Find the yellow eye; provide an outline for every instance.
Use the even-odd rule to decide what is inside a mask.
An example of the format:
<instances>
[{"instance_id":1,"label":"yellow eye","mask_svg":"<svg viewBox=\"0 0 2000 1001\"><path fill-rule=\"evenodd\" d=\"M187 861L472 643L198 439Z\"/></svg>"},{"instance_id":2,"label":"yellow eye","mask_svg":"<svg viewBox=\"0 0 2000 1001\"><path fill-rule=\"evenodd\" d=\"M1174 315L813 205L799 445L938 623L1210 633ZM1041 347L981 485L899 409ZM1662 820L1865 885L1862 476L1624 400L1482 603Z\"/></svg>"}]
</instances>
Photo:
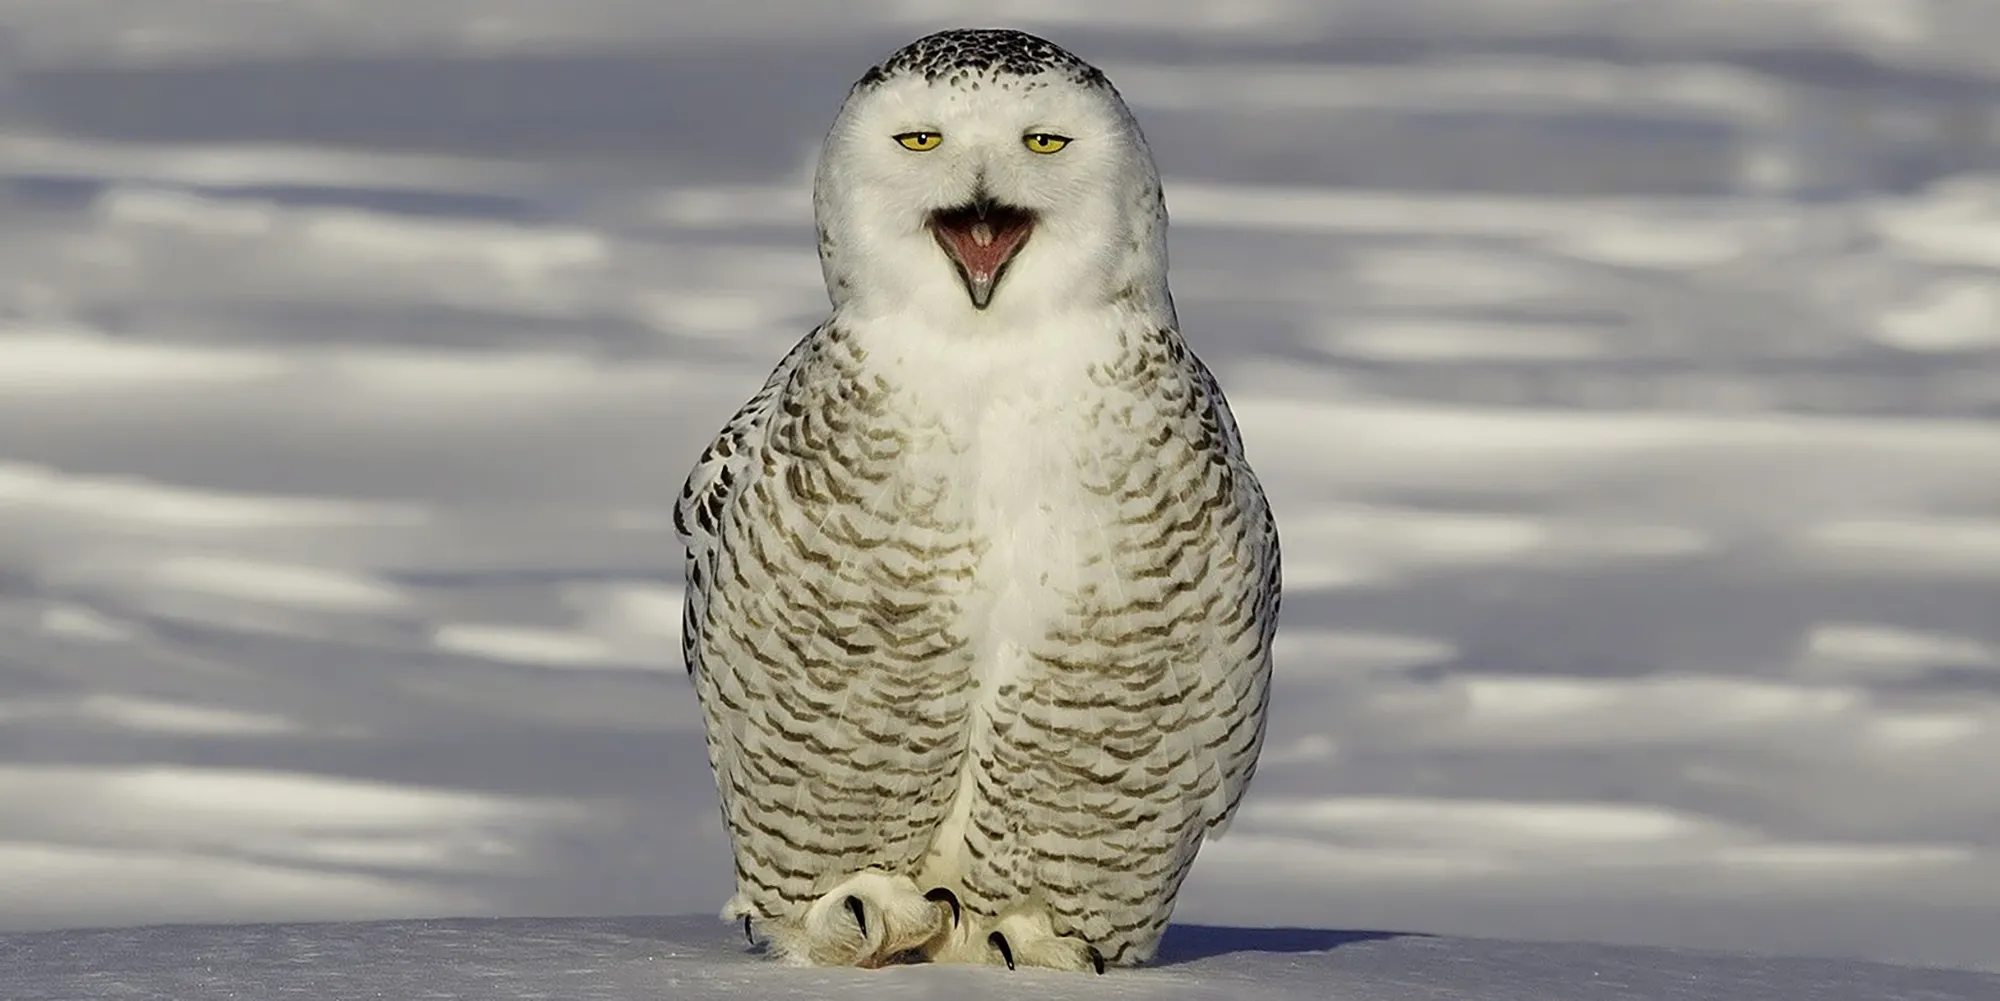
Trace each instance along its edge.
<instances>
[{"instance_id":1,"label":"yellow eye","mask_svg":"<svg viewBox=\"0 0 2000 1001\"><path fill-rule=\"evenodd\" d=\"M914 151L928 151L936 148L942 143L942 136L934 132L924 132L920 131L900 134L893 137L905 148Z\"/></svg>"},{"instance_id":2,"label":"yellow eye","mask_svg":"<svg viewBox=\"0 0 2000 1001\"><path fill-rule=\"evenodd\" d=\"M1024 136L1023 142L1030 151L1040 154L1051 154L1061 150L1072 140L1068 137L1045 133L1035 133Z\"/></svg>"}]
</instances>

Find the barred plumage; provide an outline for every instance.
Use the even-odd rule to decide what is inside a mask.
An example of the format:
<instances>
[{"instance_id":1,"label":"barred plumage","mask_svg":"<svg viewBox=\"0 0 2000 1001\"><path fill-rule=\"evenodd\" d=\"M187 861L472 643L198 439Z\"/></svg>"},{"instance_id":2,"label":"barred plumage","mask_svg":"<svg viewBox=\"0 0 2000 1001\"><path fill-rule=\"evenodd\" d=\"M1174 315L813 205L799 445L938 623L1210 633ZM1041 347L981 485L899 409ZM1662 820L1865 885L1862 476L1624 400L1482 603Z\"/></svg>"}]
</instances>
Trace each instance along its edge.
<instances>
[{"instance_id":1,"label":"barred plumage","mask_svg":"<svg viewBox=\"0 0 2000 1001\"><path fill-rule=\"evenodd\" d=\"M950 32L915 42L857 83L829 138L815 193L833 315L796 346L702 456L677 503L676 522L688 550L685 643L736 863L738 890L724 914L750 919L786 958L867 966L913 958L1081 969L1150 959L1202 839L1224 827L1247 787L1262 739L1280 587L1277 531L1220 389L1179 335L1165 281L1165 214L1150 154L1117 93L1088 65L1043 40L1012 32ZM1062 139L1021 148L1024 133ZM909 133L943 138L897 145Z\"/></svg>"}]
</instances>

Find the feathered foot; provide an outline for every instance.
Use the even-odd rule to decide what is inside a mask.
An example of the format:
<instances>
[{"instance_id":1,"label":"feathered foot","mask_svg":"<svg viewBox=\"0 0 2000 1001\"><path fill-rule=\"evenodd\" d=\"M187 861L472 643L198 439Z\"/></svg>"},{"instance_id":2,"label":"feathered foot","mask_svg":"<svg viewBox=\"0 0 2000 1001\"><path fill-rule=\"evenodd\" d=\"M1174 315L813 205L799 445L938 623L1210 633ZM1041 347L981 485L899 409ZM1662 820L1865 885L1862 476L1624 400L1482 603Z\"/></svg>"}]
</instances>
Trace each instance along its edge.
<instances>
[{"instance_id":1,"label":"feathered foot","mask_svg":"<svg viewBox=\"0 0 2000 1001\"><path fill-rule=\"evenodd\" d=\"M1012 911L993 922L980 922L968 916L947 934L937 939L925 953L932 961L994 965L1003 965L1009 969L1032 967L1078 972L1087 971L1104 974L1106 962L1098 949L1076 937L1055 934L1048 913L1037 908Z\"/></svg>"},{"instance_id":2,"label":"feathered foot","mask_svg":"<svg viewBox=\"0 0 2000 1001\"><path fill-rule=\"evenodd\" d=\"M956 903L927 897L910 878L877 870L861 870L813 902L795 927L774 924L769 935L773 949L786 960L800 964L876 968L921 958L923 947L949 930Z\"/></svg>"}]
</instances>

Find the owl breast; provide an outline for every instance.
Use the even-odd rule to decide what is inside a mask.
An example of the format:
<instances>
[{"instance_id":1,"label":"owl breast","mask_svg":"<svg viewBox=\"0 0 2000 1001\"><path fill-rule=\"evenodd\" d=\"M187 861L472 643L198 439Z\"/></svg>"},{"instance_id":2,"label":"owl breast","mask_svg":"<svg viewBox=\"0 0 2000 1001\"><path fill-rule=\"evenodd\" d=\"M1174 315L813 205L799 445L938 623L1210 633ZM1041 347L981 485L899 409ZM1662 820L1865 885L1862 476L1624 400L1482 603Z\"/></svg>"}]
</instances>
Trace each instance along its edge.
<instances>
[{"instance_id":1,"label":"owl breast","mask_svg":"<svg viewBox=\"0 0 2000 1001\"><path fill-rule=\"evenodd\" d=\"M1147 556L1122 521L1119 499L1093 488L1108 468L1130 464L1143 449L1142 432L1111 417L1157 410L1151 401L1112 393L1094 376L1121 345L1049 345L1041 351L1028 341L989 349L1004 356L979 363L980 377L963 381L952 379L953 361L919 356L912 366L927 373L927 391L912 393L907 406L951 431L936 438L938 453L910 458L910 472L950 486L950 502L977 545L972 598L963 606L963 633L973 640L982 689L990 693L1007 682L1022 649L1034 646L1078 612L1078 595L1110 587Z\"/></svg>"},{"instance_id":2,"label":"owl breast","mask_svg":"<svg viewBox=\"0 0 2000 1001\"><path fill-rule=\"evenodd\" d=\"M1070 613L1071 597L1089 579L1093 558L1101 561L1106 513L1078 483L1078 415L1039 395L996 402L981 421L974 452L977 474L968 485L969 520L982 545L974 591L986 606L967 609L985 621L971 624L971 634L985 636L977 663L983 686L989 691L1008 681L1022 663L1021 651L1039 641L1053 623Z\"/></svg>"}]
</instances>

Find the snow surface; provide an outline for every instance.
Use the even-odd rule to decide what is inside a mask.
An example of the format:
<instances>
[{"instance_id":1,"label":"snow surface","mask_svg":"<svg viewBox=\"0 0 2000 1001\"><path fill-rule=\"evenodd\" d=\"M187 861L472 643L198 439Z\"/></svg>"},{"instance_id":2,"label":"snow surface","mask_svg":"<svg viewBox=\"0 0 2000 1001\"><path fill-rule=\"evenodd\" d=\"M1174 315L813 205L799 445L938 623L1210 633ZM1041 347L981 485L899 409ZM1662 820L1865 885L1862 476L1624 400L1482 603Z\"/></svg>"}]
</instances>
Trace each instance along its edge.
<instances>
[{"instance_id":1,"label":"snow surface","mask_svg":"<svg viewBox=\"0 0 2000 1001\"><path fill-rule=\"evenodd\" d=\"M10 1001L95 1001L102 998L217 999L308 997L316 1001L433 999L606 1001L956 998L961 999L1214 999L1224 1001L1914 1001L2000 997L2000 976L1849 961L1745 957L1626 947L1453 939L1396 933L1178 925L1169 932L1158 965L1104 975L954 966L906 966L874 971L790 968L765 960L714 919L680 918L450 920L242 926L181 926L0 936L0 964Z\"/></svg>"},{"instance_id":2,"label":"snow surface","mask_svg":"<svg viewBox=\"0 0 2000 1001\"><path fill-rule=\"evenodd\" d=\"M1168 180L1177 299L1190 335L1227 385L1285 533L1288 583L1272 740L1241 822L1201 857L1178 917L1211 925L1368 928L1862 959L2000 971L2000 298L2000 11L1991 0L1250 0L1221 3L863 0L836 8L758 0L389 0L248 4L235 0L0 0L0 929L443 916L713 913L729 878L691 693L676 661L680 569L666 506L696 451L826 305L811 241L808 164L849 80L897 44L941 24L1004 22L1045 30L1108 68L1145 123ZM1399 938L1334 951L1437 977L1489 947ZM1846 979L1858 967L1777 966L1803 977ZM1545 959L1623 954L1491 948Z\"/></svg>"}]
</instances>

